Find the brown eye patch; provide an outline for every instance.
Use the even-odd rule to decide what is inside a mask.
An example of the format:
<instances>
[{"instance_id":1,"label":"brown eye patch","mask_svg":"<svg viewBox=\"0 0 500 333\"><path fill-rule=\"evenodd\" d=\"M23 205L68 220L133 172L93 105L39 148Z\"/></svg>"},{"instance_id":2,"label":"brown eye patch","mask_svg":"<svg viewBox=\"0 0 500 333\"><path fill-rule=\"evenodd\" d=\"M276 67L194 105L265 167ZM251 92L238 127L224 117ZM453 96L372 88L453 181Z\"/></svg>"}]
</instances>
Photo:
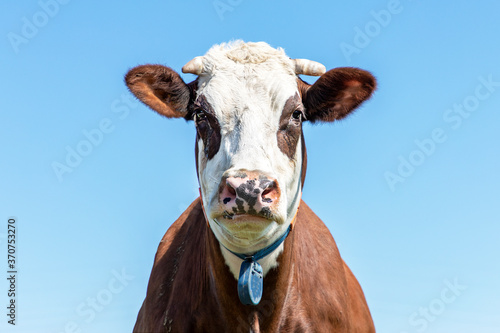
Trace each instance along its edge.
<instances>
[{"instance_id":1,"label":"brown eye patch","mask_svg":"<svg viewBox=\"0 0 500 333\"><path fill-rule=\"evenodd\" d=\"M283 109L279 122L279 127L277 134L278 148L290 159L294 158L297 148L297 144L302 132L302 122L304 118L303 108L300 97L296 94L287 100Z\"/></svg>"},{"instance_id":2,"label":"brown eye patch","mask_svg":"<svg viewBox=\"0 0 500 333\"><path fill-rule=\"evenodd\" d=\"M212 159L217 153L219 151L221 139L220 125L211 106L207 101L204 95L200 95L194 104L193 119L195 122L198 138L202 139L204 146L204 154L208 160Z\"/></svg>"}]
</instances>

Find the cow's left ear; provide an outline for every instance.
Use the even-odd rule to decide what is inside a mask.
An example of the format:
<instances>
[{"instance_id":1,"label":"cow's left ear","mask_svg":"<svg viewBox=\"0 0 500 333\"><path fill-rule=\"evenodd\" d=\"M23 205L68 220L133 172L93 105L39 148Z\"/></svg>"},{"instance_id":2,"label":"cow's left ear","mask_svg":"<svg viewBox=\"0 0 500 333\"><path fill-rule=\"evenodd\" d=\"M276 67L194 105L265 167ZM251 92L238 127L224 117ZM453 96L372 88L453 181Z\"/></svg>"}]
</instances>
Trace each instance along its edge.
<instances>
[{"instance_id":1,"label":"cow's left ear","mask_svg":"<svg viewBox=\"0 0 500 333\"><path fill-rule=\"evenodd\" d=\"M301 91L303 103L306 109L306 118L312 122L319 121L330 122L344 118L363 102L369 98L376 87L376 81L372 74L364 70L348 67L332 69L321 76L312 86L302 81L298 83Z\"/></svg>"}]
</instances>

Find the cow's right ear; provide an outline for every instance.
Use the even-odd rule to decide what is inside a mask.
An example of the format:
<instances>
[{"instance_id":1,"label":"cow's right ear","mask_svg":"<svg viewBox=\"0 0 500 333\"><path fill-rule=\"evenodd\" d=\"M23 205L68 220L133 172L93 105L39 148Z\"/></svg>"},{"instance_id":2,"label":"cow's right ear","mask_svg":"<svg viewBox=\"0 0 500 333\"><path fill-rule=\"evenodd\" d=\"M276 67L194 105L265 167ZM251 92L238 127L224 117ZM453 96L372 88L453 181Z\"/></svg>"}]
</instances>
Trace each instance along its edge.
<instances>
[{"instance_id":1,"label":"cow's right ear","mask_svg":"<svg viewBox=\"0 0 500 333\"><path fill-rule=\"evenodd\" d=\"M170 118L178 118L187 116L191 97L191 89L182 79L179 74L170 68L160 65L142 65L132 69L125 75L125 82L132 93L145 104L163 116Z\"/></svg>"}]
</instances>

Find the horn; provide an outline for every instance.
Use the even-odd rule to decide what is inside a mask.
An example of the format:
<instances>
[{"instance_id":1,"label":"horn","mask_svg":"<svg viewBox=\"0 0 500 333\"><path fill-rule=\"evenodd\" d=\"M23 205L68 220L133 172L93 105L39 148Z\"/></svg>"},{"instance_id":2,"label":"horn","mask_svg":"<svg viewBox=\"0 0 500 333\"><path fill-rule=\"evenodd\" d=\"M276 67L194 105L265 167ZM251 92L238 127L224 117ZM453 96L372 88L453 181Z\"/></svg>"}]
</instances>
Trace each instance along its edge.
<instances>
[{"instance_id":1,"label":"horn","mask_svg":"<svg viewBox=\"0 0 500 333\"><path fill-rule=\"evenodd\" d=\"M292 59L295 65L295 70L296 74L301 74L313 76L320 76L326 72L326 67L318 62L317 62L306 59Z\"/></svg>"},{"instance_id":2,"label":"horn","mask_svg":"<svg viewBox=\"0 0 500 333\"><path fill-rule=\"evenodd\" d=\"M185 73L190 73L198 75L202 73L204 69L203 62L203 56L199 56L194 58L183 66L182 68L182 72Z\"/></svg>"}]
</instances>

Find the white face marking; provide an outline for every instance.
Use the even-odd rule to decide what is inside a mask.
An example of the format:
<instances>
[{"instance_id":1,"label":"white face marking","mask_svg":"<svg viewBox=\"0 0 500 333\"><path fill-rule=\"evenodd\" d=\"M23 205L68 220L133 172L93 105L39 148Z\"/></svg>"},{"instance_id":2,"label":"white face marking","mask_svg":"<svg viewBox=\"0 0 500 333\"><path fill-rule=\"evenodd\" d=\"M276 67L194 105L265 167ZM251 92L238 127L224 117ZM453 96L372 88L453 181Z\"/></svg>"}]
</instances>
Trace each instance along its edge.
<instances>
[{"instance_id":1,"label":"white face marking","mask_svg":"<svg viewBox=\"0 0 500 333\"><path fill-rule=\"evenodd\" d=\"M205 73L198 78L198 97L203 95L215 114L220 126L220 144L218 152L210 159L206 157L203 140L198 141L198 166L201 191L209 224L219 242L227 248L237 253L253 253L271 244L285 232L294 217L300 201L301 189L301 173L302 159L300 137L297 146L297 150L292 159L279 149L277 136L281 115L286 102L292 97L298 94L297 79L294 70L294 63L280 50L276 50L264 43L253 43L245 44L237 42L229 49L215 45L204 57ZM247 215L233 219L224 218L219 199L219 189L224 176L232 175L243 170L261 173L276 180L280 188L280 196L273 208L273 220ZM223 248L222 252L233 274L238 277L241 261ZM277 264L276 259L283 246L267 258L262 259L264 274Z\"/></svg>"}]
</instances>

